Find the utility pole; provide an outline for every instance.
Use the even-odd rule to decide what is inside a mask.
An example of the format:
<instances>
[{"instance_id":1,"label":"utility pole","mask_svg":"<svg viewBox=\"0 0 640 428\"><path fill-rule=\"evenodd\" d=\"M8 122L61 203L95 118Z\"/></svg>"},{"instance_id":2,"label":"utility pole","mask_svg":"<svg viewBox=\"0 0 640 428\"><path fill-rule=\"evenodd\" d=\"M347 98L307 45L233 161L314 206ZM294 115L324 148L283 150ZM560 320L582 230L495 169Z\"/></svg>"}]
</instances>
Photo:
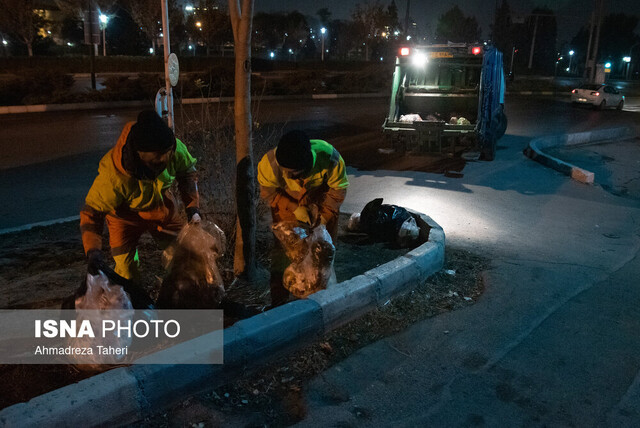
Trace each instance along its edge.
<instances>
[{"instance_id":1,"label":"utility pole","mask_svg":"<svg viewBox=\"0 0 640 428\"><path fill-rule=\"evenodd\" d=\"M512 52L510 64L509 75L510 77L513 76L513 66L515 53L516 49L515 46L516 45L512 46Z\"/></svg>"},{"instance_id":2,"label":"utility pole","mask_svg":"<svg viewBox=\"0 0 640 428\"><path fill-rule=\"evenodd\" d=\"M604 0L596 0L597 25L595 36L594 46L593 51L593 66L591 69L590 82L592 83L595 81L597 60L599 44L600 32L602 24L604 9Z\"/></svg>"},{"instance_id":3,"label":"utility pole","mask_svg":"<svg viewBox=\"0 0 640 428\"><path fill-rule=\"evenodd\" d=\"M534 53L536 36L537 32L538 22L539 16L537 13L535 16L535 21L533 35L531 43L530 53L529 58L528 69L532 68L533 57Z\"/></svg>"},{"instance_id":4,"label":"utility pole","mask_svg":"<svg viewBox=\"0 0 640 428\"><path fill-rule=\"evenodd\" d=\"M405 35L408 35L409 31L410 11L410 0L407 0L407 4L405 16Z\"/></svg>"},{"instance_id":5,"label":"utility pole","mask_svg":"<svg viewBox=\"0 0 640 428\"><path fill-rule=\"evenodd\" d=\"M169 22L167 0L160 0L161 3L163 34L164 60L165 70L165 87L167 100L168 120L168 126L173 130L175 130L174 121L172 87L170 79L169 62L170 49Z\"/></svg>"},{"instance_id":6,"label":"utility pole","mask_svg":"<svg viewBox=\"0 0 640 428\"><path fill-rule=\"evenodd\" d=\"M590 74L590 68L594 66L591 63L591 48L593 36L595 19L595 6L591 15L590 24L589 36L587 49L586 54L586 60L583 78L589 78ZM595 0L596 3L599 0Z\"/></svg>"},{"instance_id":7,"label":"utility pole","mask_svg":"<svg viewBox=\"0 0 640 428\"><path fill-rule=\"evenodd\" d=\"M94 40L94 22L93 1L89 0L88 5L89 14L88 15L89 19L90 49L90 66L91 84L92 90L96 90L95 62L97 46Z\"/></svg>"}]
</instances>

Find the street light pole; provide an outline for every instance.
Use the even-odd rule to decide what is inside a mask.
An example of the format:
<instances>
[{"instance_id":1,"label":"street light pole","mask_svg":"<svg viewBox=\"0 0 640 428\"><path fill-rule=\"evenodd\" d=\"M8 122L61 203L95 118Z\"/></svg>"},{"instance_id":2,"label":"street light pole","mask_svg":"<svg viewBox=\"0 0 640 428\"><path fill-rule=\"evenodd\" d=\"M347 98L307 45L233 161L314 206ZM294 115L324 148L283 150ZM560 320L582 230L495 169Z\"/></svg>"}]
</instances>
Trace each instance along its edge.
<instances>
[{"instance_id":1,"label":"street light pole","mask_svg":"<svg viewBox=\"0 0 640 428\"><path fill-rule=\"evenodd\" d=\"M512 47L512 52L510 64L509 75L510 77L513 76L513 67L515 51L515 46Z\"/></svg>"},{"instance_id":2,"label":"street light pole","mask_svg":"<svg viewBox=\"0 0 640 428\"><path fill-rule=\"evenodd\" d=\"M569 67L568 66L569 70L569 73L571 73L572 59L573 56L575 52L572 50L570 50L569 53L570 58Z\"/></svg>"},{"instance_id":3,"label":"street light pole","mask_svg":"<svg viewBox=\"0 0 640 428\"><path fill-rule=\"evenodd\" d=\"M106 56L106 28L108 20L107 16L103 14L101 14L99 18L102 28L103 49L103 56Z\"/></svg>"},{"instance_id":4,"label":"street light pole","mask_svg":"<svg viewBox=\"0 0 640 428\"><path fill-rule=\"evenodd\" d=\"M539 16L537 13L535 16L535 21L532 39L531 42L530 54L529 56L528 69L532 69L533 58L535 46L536 34L537 36L538 20Z\"/></svg>"},{"instance_id":5,"label":"street light pole","mask_svg":"<svg viewBox=\"0 0 640 428\"><path fill-rule=\"evenodd\" d=\"M325 37L326 29L327 28L323 27L321 29L321 60L323 63L324 59L325 50L324 46L325 42Z\"/></svg>"},{"instance_id":6,"label":"street light pole","mask_svg":"<svg viewBox=\"0 0 640 428\"><path fill-rule=\"evenodd\" d=\"M632 51L635 47L640 45L640 43L636 43L630 48L629 52L629 56L628 54L629 61L625 61L627 62L627 69L626 76L626 80L629 80L630 76L630 66L632 58Z\"/></svg>"}]
</instances>

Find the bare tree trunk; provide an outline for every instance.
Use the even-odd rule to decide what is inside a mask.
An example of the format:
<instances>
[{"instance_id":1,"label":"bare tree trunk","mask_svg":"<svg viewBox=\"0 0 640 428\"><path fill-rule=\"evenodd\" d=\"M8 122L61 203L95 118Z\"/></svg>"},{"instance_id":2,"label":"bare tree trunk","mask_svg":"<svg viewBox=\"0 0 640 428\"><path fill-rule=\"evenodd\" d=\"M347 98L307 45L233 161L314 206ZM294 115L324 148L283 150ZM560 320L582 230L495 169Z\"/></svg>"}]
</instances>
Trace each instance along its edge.
<instances>
[{"instance_id":1,"label":"bare tree trunk","mask_svg":"<svg viewBox=\"0 0 640 428\"><path fill-rule=\"evenodd\" d=\"M256 251L255 246L256 228L255 177L251 136L252 132L250 85L251 79L251 40L253 5L253 0L229 0L229 7L235 42L235 102L234 106L235 122L236 156L237 167L236 174L236 205L237 209L236 240L234 259L234 271L237 276L243 275L249 281L255 280L256 274Z\"/></svg>"},{"instance_id":2,"label":"bare tree trunk","mask_svg":"<svg viewBox=\"0 0 640 428\"><path fill-rule=\"evenodd\" d=\"M32 43L27 43L28 55L30 57L34 56L33 55Z\"/></svg>"}]
</instances>

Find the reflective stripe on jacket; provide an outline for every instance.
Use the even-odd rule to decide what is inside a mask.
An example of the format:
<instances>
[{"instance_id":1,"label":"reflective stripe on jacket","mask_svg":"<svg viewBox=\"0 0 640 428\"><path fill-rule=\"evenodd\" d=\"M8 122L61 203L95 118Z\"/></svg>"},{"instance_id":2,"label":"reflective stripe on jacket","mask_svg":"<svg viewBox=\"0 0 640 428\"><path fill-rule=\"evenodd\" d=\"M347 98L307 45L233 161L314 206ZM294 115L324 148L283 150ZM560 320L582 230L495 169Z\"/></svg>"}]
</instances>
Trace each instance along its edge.
<instances>
[{"instance_id":1,"label":"reflective stripe on jacket","mask_svg":"<svg viewBox=\"0 0 640 428\"><path fill-rule=\"evenodd\" d=\"M261 160L258 165L258 179L261 189L261 197L267 201L273 210L286 210L288 204L292 200L303 205L314 203L318 204L321 210L336 216L346 195L346 190L349 185L344 161L336 149L324 140L311 140L311 146L313 158L313 166L306 176L300 179L292 179L285 177L281 168L276 161L275 153L276 149L270 150Z\"/></svg>"},{"instance_id":2,"label":"reflective stripe on jacket","mask_svg":"<svg viewBox=\"0 0 640 428\"><path fill-rule=\"evenodd\" d=\"M107 214L123 217L137 218L143 220L156 221L160 224L172 216L164 202L163 193L169 192L172 185L177 178L181 196L186 207L199 207L199 197L197 188L196 159L192 157L186 147L180 140L176 139L176 149L166 169L154 180L139 180L124 168L122 151L124 147L133 122L129 122L125 126L115 146L101 159L98 170L98 174L85 199L85 205L80 214L82 237L85 251L101 248L104 219Z\"/></svg>"}]
</instances>

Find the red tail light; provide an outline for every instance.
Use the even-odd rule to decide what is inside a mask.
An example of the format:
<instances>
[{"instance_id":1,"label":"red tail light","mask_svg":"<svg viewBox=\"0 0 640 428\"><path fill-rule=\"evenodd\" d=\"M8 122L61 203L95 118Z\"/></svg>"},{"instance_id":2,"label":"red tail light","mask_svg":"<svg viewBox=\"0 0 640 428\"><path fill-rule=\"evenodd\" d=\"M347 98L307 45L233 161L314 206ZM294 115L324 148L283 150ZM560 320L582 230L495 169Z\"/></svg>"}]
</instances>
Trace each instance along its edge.
<instances>
[{"instance_id":1,"label":"red tail light","mask_svg":"<svg viewBox=\"0 0 640 428\"><path fill-rule=\"evenodd\" d=\"M574 94L577 92L576 89L573 89L572 92Z\"/></svg>"},{"instance_id":2,"label":"red tail light","mask_svg":"<svg viewBox=\"0 0 640 428\"><path fill-rule=\"evenodd\" d=\"M410 49L408 47L404 47L400 49L400 55L403 56L408 56L410 53Z\"/></svg>"},{"instance_id":3,"label":"red tail light","mask_svg":"<svg viewBox=\"0 0 640 428\"><path fill-rule=\"evenodd\" d=\"M591 95L599 96L601 94L598 92L591 92Z\"/></svg>"},{"instance_id":4,"label":"red tail light","mask_svg":"<svg viewBox=\"0 0 640 428\"><path fill-rule=\"evenodd\" d=\"M481 47L473 47L472 49L472 53L473 55L477 55L481 53Z\"/></svg>"}]
</instances>

